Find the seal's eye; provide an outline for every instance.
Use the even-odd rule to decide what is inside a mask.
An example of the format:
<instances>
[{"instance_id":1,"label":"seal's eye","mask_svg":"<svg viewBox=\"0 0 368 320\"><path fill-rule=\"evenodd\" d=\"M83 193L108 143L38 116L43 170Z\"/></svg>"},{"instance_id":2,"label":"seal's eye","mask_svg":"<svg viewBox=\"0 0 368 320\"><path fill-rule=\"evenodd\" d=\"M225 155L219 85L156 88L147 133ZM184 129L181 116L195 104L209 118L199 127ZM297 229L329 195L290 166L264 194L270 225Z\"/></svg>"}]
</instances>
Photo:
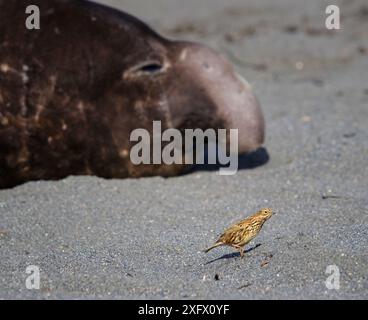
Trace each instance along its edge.
<instances>
[{"instance_id":1,"label":"seal's eye","mask_svg":"<svg viewBox=\"0 0 368 320\"><path fill-rule=\"evenodd\" d=\"M124 73L124 77L130 77L145 76L145 75L149 76L158 74L163 72L164 68L163 64L157 61L145 61L145 62L137 64L137 65L131 68L126 72Z\"/></svg>"},{"instance_id":2,"label":"seal's eye","mask_svg":"<svg viewBox=\"0 0 368 320\"><path fill-rule=\"evenodd\" d=\"M161 71L162 69L162 65L157 63L149 63L151 64L143 65L139 70L139 71L147 73L157 73Z\"/></svg>"}]
</instances>

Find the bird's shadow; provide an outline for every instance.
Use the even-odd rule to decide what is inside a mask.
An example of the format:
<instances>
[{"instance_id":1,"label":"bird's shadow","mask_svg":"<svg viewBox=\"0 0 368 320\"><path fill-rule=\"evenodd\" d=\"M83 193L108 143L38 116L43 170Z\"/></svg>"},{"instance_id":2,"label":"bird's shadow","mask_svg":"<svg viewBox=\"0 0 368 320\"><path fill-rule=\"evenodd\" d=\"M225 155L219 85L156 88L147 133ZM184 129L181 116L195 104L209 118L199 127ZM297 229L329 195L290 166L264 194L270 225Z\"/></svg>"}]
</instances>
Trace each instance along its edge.
<instances>
[{"instance_id":1,"label":"bird's shadow","mask_svg":"<svg viewBox=\"0 0 368 320\"><path fill-rule=\"evenodd\" d=\"M271 159L266 149L262 147L252 153L242 154L238 156L238 170L242 170L251 169L261 166L267 163ZM191 173L201 171L217 171L221 168L228 167L219 163L213 164L208 164L208 154L206 151L204 156L205 156L204 160L205 164L197 164L192 167L187 173Z\"/></svg>"},{"instance_id":2,"label":"bird's shadow","mask_svg":"<svg viewBox=\"0 0 368 320\"><path fill-rule=\"evenodd\" d=\"M231 259L236 257L240 257L240 253L238 252L234 252L232 253L223 255L223 256L210 261L205 263L204 265L207 265L215 262L220 260L227 259ZM244 251L244 254L251 252L261 246L262 244L258 243L260 244L256 244L255 246L248 249Z\"/></svg>"}]
</instances>

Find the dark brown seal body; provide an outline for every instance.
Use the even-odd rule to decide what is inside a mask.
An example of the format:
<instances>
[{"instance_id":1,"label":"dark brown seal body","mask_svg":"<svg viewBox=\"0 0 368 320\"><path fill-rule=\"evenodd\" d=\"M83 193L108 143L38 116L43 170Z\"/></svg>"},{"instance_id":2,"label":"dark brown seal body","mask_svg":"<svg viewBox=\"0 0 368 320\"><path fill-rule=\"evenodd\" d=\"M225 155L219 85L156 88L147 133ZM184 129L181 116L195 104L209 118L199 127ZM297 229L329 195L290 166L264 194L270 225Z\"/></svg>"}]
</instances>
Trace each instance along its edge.
<instances>
[{"instance_id":1,"label":"dark brown seal body","mask_svg":"<svg viewBox=\"0 0 368 320\"><path fill-rule=\"evenodd\" d=\"M139 20L125 13L86 1L76 0L0 0L0 187L10 187L30 180L63 178L69 175L95 175L108 178L117 178L159 175L168 176L180 173L184 166L147 165L135 166L130 162L129 153L132 144L129 140L130 133L137 128L145 128L151 132L153 120L161 120L164 128L188 129L227 128L239 128L239 148L241 152L254 151L264 142L264 123L261 110L249 86L234 71L232 66L221 56L207 47L192 43L172 41L162 38ZM25 8L29 5L38 5L41 13L41 30L28 30L25 26L26 15Z\"/></svg>"}]
</instances>

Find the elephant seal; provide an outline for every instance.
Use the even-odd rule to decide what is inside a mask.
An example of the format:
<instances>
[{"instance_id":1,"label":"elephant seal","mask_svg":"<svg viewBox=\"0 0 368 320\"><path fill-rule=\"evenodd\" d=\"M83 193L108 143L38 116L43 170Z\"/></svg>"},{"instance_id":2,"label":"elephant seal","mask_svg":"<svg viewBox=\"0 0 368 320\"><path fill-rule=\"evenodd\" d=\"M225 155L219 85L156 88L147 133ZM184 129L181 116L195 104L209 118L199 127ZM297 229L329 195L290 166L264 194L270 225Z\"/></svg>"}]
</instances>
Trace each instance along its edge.
<instances>
[{"instance_id":1,"label":"elephant seal","mask_svg":"<svg viewBox=\"0 0 368 320\"><path fill-rule=\"evenodd\" d=\"M128 137L135 128L152 129L152 120L161 121L164 128L188 129L227 128L239 129L239 152L255 151L264 141L264 121L261 109L249 85L235 72L233 67L224 57L207 47L199 44L165 39L139 20L126 13L88 1L78 0L0 0L0 188L10 187L32 180L60 179L70 175L94 175L106 178L118 178L152 176L173 176L182 172L186 165L133 165L128 157L132 144ZM25 10L28 5L37 5L40 10L40 30L28 30L24 24L27 17Z\"/></svg>"}]
</instances>

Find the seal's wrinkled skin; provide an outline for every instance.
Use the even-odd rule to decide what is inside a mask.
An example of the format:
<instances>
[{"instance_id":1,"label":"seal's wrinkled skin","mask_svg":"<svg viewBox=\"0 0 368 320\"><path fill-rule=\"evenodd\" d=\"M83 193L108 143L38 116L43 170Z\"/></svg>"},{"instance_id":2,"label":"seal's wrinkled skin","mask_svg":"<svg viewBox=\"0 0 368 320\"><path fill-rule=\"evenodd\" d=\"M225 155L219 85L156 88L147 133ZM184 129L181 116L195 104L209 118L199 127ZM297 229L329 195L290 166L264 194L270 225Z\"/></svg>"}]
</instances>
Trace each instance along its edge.
<instances>
[{"instance_id":1,"label":"seal's wrinkled skin","mask_svg":"<svg viewBox=\"0 0 368 320\"><path fill-rule=\"evenodd\" d=\"M9 187L31 180L48 179L58 179L71 175L95 175L108 178L118 178L160 175L165 176L176 175L183 171L184 166L147 165L135 167L130 161L129 152L134 143L129 141L130 133L137 128L145 128L151 132L153 120L162 120L162 130L169 128L185 129L210 128L239 129L239 152L248 152L257 149L264 141L264 122L261 110L248 84L237 75L229 62L210 48L198 44L166 40L158 35L138 19L116 10L82 0L0 0L0 188ZM28 30L25 26L25 8L29 5L38 5L41 13L41 30Z\"/></svg>"}]
</instances>

